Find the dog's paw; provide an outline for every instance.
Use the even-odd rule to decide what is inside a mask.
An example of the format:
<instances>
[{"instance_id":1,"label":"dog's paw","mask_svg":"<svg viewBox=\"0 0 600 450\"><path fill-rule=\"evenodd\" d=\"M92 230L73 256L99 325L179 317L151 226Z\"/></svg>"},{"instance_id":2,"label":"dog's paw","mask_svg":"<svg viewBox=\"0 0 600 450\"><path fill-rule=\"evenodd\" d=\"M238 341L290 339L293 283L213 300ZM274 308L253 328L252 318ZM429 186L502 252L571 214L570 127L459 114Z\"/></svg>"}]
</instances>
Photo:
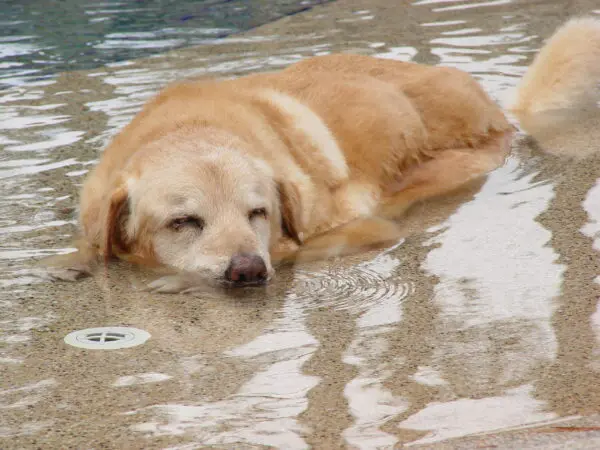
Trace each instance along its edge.
<instances>
[{"instance_id":1,"label":"dog's paw","mask_svg":"<svg viewBox=\"0 0 600 450\"><path fill-rule=\"evenodd\" d=\"M164 276L153 281L147 285L147 290L156 293L170 293L168 294L187 293L194 292L203 288L202 286L196 278L192 276L184 274L178 274L174 275L170 275Z\"/></svg>"},{"instance_id":2,"label":"dog's paw","mask_svg":"<svg viewBox=\"0 0 600 450\"><path fill-rule=\"evenodd\" d=\"M73 282L92 275L93 270L97 265L97 261L93 252L87 248L70 253L49 256L35 262L31 268L27 269L32 276L48 281L66 281Z\"/></svg>"},{"instance_id":3,"label":"dog's paw","mask_svg":"<svg viewBox=\"0 0 600 450\"><path fill-rule=\"evenodd\" d=\"M63 268L57 267L50 267L45 269L47 276L53 281L65 281L74 282L86 277L91 276L91 269L87 266L77 266L73 267L67 267Z\"/></svg>"},{"instance_id":4,"label":"dog's paw","mask_svg":"<svg viewBox=\"0 0 600 450\"><path fill-rule=\"evenodd\" d=\"M19 271L17 274L23 276L30 276L43 281L61 281L74 282L91 275L91 269L87 266L59 267L33 267Z\"/></svg>"},{"instance_id":5,"label":"dog's paw","mask_svg":"<svg viewBox=\"0 0 600 450\"><path fill-rule=\"evenodd\" d=\"M151 292L160 293L178 293L186 289L187 285L182 278L176 275L171 275L167 276L164 276L151 282L147 286L147 290Z\"/></svg>"}]
</instances>

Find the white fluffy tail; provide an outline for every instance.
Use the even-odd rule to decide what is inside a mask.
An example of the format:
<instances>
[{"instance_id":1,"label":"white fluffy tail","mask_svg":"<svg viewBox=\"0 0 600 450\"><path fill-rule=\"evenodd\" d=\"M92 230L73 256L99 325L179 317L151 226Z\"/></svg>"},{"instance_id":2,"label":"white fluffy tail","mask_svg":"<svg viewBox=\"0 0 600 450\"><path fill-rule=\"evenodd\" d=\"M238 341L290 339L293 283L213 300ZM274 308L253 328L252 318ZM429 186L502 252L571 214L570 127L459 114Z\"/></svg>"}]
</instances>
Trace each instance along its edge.
<instances>
[{"instance_id":1,"label":"white fluffy tail","mask_svg":"<svg viewBox=\"0 0 600 450\"><path fill-rule=\"evenodd\" d=\"M578 108L597 103L600 98L600 20L593 18L576 18L570 20L557 29L538 54L522 79L517 91L516 100L509 109L519 116L524 116L563 109Z\"/></svg>"}]
</instances>

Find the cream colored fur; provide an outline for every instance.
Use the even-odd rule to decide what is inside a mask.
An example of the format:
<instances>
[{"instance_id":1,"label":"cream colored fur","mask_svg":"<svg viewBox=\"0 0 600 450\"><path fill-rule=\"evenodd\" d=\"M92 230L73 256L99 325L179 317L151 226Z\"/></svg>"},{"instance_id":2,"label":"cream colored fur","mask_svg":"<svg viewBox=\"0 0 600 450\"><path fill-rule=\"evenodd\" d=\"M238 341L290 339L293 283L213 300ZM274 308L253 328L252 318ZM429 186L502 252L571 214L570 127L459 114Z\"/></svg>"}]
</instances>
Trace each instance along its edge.
<instances>
[{"instance_id":1,"label":"cream colored fur","mask_svg":"<svg viewBox=\"0 0 600 450\"><path fill-rule=\"evenodd\" d=\"M86 248L108 259L114 256L142 264L170 267L180 275L160 279L151 286L165 292L180 291L201 280L220 282L232 257L240 253L260 255L272 276L272 260L293 259L298 252L323 256L394 240L397 228L393 221L415 202L450 192L500 166L509 150L513 129L502 112L470 75L452 68L428 66L362 56L341 54L308 59L277 73L256 74L232 80L186 82L170 86L153 99L111 143L83 187L81 199L81 224ZM568 22L549 39L522 80L513 109L521 117L556 108L575 107L591 97L600 79L600 25L596 19L578 19ZM195 226L177 227L180 217L195 217Z\"/></svg>"},{"instance_id":2,"label":"cream colored fur","mask_svg":"<svg viewBox=\"0 0 600 450\"><path fill-rule=\"evenodd\" d=\"M509 107L512 111L521 116L568 108L575 108L598 101L600 92L600 20L593 18L576 18L568 21L553 34L538 54L522 79L518 88L516 101Z\"/></svg>"}]
</instances>

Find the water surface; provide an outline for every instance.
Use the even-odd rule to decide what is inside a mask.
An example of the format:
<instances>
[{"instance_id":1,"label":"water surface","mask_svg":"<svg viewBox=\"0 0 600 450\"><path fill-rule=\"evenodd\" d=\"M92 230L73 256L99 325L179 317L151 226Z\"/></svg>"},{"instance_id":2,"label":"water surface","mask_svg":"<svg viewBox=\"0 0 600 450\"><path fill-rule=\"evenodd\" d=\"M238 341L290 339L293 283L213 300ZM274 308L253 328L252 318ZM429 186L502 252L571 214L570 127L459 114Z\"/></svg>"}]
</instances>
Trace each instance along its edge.
<instances>
[{"instance_id":1,"label":"water surface","mask_svg":"<svg viewBox=\"0 0 600 450\"><path fill-rule=\"evenodd\" d=\"M104 0L63 0L56 2L38 1L3 0L0 13L0 88L50 78L59 72L94 68L108 63L142 57L185 46L213 44L225 37L289 15L305 11L317 4L326 3L328 0L254 0L250 2L239 0L161 0L108 1Z\"/></svg>"},{"instance_id":2,"label":"water surface","mask_svg":"<svg viewBox=\"0 0 600 450\"><path fill-rule=\"evenodd\" d=\"M110 272L75 284L41 283L26 270L40 256L68 252L75 225L78 188L109 138L133 116L147 98L170 80L199 75L231 76L281 67L309 56L345 51L458 67L473 73L496 100L504 103L542 41L569 15L599 11L596 1L491 1L420 0L412 3L381 0L339 0L198 48L187 48L136 61L120 61L85 71L73 71L24 83L12 67L4 73L7 87L0 92L0 250L1 270L0 427L3 448L207 448L342 448L375 449L423 445L429 448L468 436L478 446L484 435L535 426L551 427L580 416L593 417L600 412L600 321L599 317L600 171L598 126L592 117L534 141L519 133L507 162L473 190L417 206L403 222L408 236L387 250L282 270L273 286L248 296L207 295L198 297L150 294L136 289L153 277L118 263ZM144 346L119 351L89 352L65 346L61 339L72 330L106 325L135 326L153 334ZM511 448L528 448L523 440Z\"/></svg>"}]
</instances>

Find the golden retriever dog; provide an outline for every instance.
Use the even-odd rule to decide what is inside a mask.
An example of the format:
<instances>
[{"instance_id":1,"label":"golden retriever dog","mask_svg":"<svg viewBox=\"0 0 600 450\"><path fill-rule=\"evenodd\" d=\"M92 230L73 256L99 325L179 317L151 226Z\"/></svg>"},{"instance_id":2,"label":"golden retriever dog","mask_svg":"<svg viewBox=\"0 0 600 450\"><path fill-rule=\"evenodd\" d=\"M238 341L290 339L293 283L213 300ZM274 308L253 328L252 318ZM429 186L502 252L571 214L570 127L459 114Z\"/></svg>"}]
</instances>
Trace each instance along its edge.
<instances>
[{"instance_id":1,"label":"golden retriever dog","mask_svg":"<svg viewBox=\"0 0 600 450\"><path fill-rule=\"evenodd\" d=\"M83 239L94 254L119 258L145 265L169 267L181 276L163 278L150 285L158 291L182 291L200 280L227 286L262 285L274 275L273 261L288 258L303 247L330 248L326 254L335 254L341 246L369 246L394 237L394 223L413 203L454 190L500 166L509 151L514 127L471 75L460 70L346 54L309 58L278 72L255 74L231 80L191 81L171 85L154 98L113 140L86 181L81 194L80 216ZM538 55L521 84L513 110L522 119L549 109L568 107L589 98L600 76L600 22L593 19L574 19L558 30Z\"/></svg>"}]
</instances>

